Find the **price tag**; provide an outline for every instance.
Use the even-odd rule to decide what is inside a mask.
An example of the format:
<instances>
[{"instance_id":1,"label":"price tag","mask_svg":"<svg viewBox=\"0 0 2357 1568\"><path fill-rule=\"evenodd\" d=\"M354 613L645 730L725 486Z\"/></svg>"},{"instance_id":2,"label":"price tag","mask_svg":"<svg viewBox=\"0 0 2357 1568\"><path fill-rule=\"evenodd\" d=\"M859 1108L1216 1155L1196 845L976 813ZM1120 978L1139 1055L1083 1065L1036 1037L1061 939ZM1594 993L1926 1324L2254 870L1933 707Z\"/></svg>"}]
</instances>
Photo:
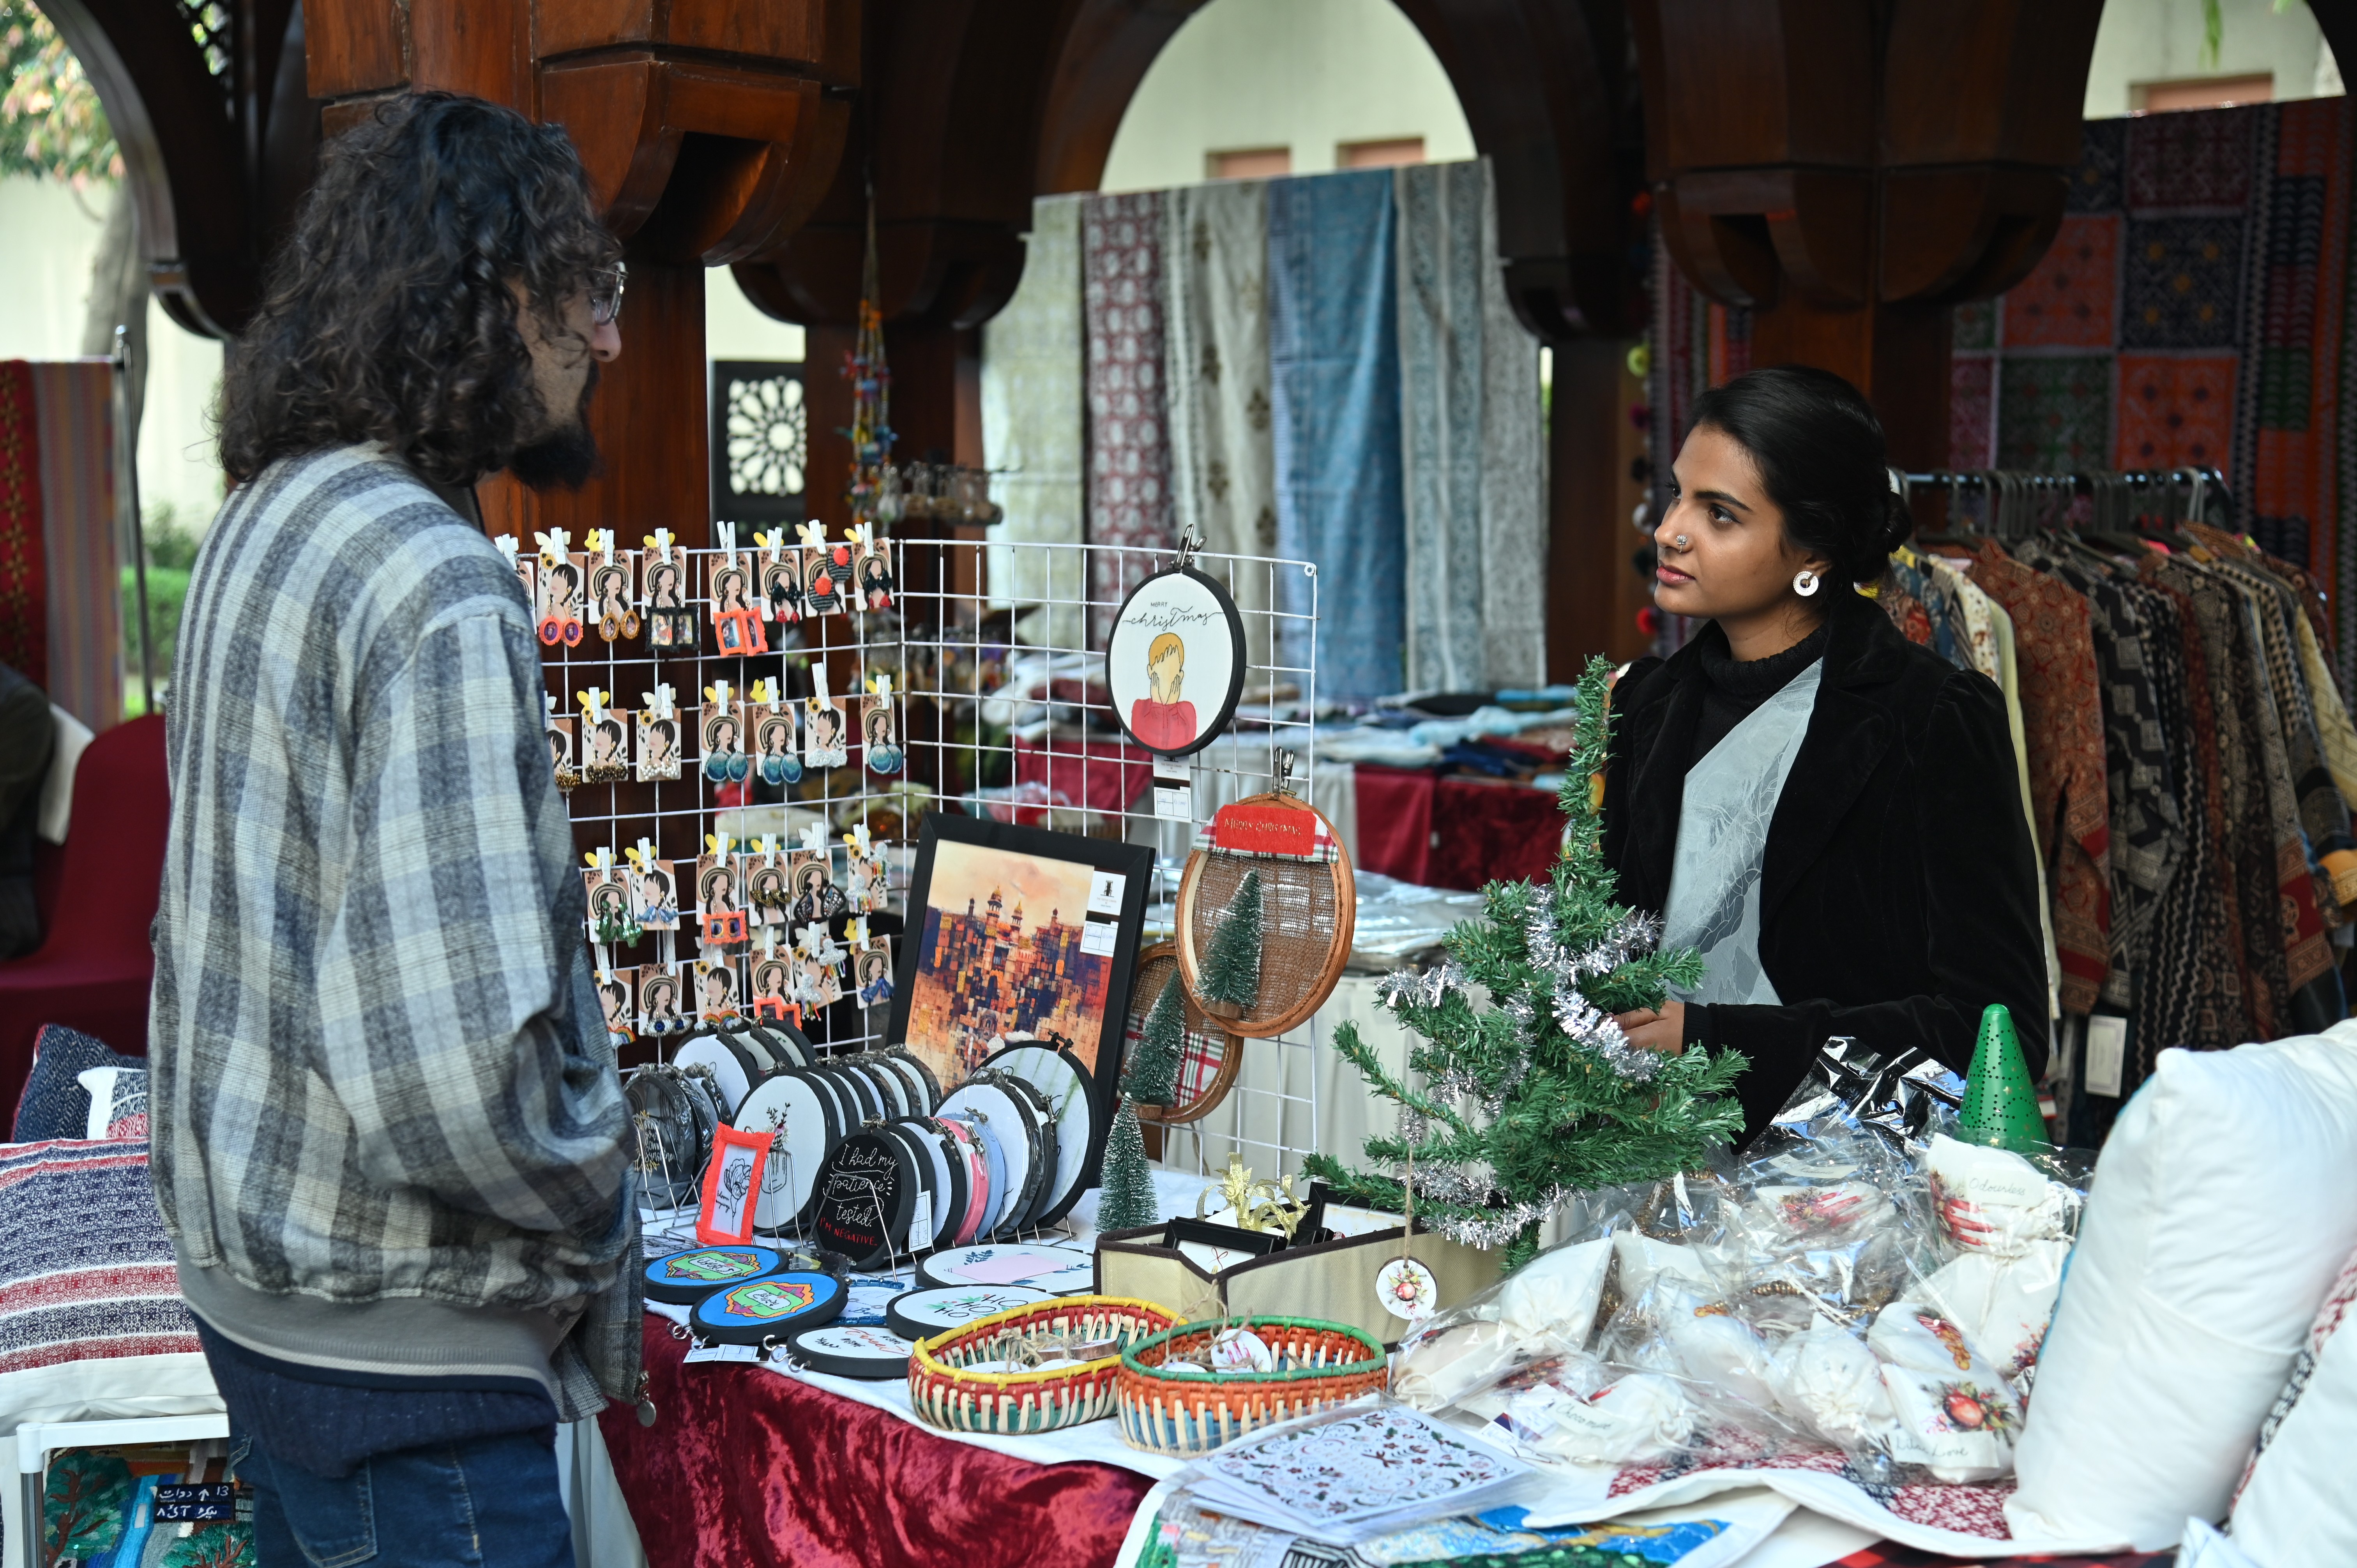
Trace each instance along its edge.
<instances>
[{"instance_id":1,"label":"price tag","mask_svg":"<svg viewBox=\"0 0 2357 1568\"><path fill-rule=\"evenodd\" d=\"M1092 875L1086 913L1118 918L1122 912L1126 879L1125 875L1095 870Z\"/></svg>"},{"instance_id":2,"label":"price tag","mask_svg":"<svg viewBox=\"0 0 2357 1568\"><path fill-rule=\"evenodd\" d=\"M236 1488L233 1484L159 1485L156 1490L155 1521L167 1523L232 1520L236 1516Z\"/></svg>"},{"instance_id":3,"label":"price tag","mask_svg":"<svg viewBox=\"0 0 2357 1568\"><path fill-rule=\"evenodd\" d=\"M1158 763L1155 770L1153 787L1156 817L1160 820L1192 822L1191 770L1168 769Z\"/></svg>"},{"instance_id":4,"label":"price tag","mask_svg":"<svg viewBox=\"0 0 2357 1568\"><path fill-rule=\"evenodd\" d=\"M911 1252L930 1249L933 1237L932 1220L930 1203L923 1193L920 1192L909 1227L909 1246Z\"/></svg>"},{"instance_id":5,"label":"price tag","mask_svg":"<svg viewBox=\"0 0 2357 1568\"><path fill-rule=\"evenodd\" d=\"M1118 923L1113 920L1089 919L1084 922L1082 946L1083 952L1098 956L1111 957L1115 952L1118 936Z\"/></svg>"},{"instance_id":6,"label":"price tag","mask_svg":"<svg viewBox=\"0 0 2357 1568\"><path fill-rule=\"evenodd\" d=\"M2122 1092L2128 1022L2125 1017L2093 1015L2086 1020L2085 1088L2089 1093L2118 1098Z\"/></svg>"},{"instance_id":7,"label":"price tag","mask_svg":"<svg viewBox=\"0 0 2357 1568\"><path fill-rule=\"evenodd\" d=\"M696 1346L689 1350L683 1359L684 1363L711 1362L758 1362L760 1358L759 1347L741 1344L713 1344Z\"/></svg>"}]
</instances>

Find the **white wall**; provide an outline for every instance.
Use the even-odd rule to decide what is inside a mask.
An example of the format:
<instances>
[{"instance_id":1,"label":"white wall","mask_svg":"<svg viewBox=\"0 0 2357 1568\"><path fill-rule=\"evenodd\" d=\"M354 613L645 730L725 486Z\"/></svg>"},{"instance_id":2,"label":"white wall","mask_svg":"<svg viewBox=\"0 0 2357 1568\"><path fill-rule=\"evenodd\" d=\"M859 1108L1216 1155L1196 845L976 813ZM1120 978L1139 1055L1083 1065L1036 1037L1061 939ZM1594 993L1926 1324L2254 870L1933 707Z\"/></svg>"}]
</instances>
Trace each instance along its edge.
<instances>
[{"instance_id":1,"label":"white wall","mask_svg":"<svg viewBox=\"0 0 2357 1568\"><path fill-rule=\"evenodd\" d=\"M2222 0L2222 39L2215 64L2205 59L2201 0L2109 0L2103 11L2084 101L2085 118L2116 117L2131 112L2133 84L2204 77L2273 73L2275 100L2306 98L2317 93L2319 59L2328 57L2319 28L2303 0L2293 0L2278 12L2273 0ZM2338 91L2336 76L2328 86Z\"/></svg>"},{"instance_id":2,"label":"white wall","mask_svg":"<svg viewBox=\"0 0 2357 1568\"><path fill-rule=\"evenodd\" d=\"M706 360L801 360L805 357L804 330L801 326L774 320L762 313L744 295L727 268L715 268L705 271ZM626 296L624 324L627 334L629 319Z\"/></svg>"},{"instance_id":3,"label":"white wall","mask_svg":"<svg viewBox=\"0 0 2357 1568\"><path fill-rule=\"evenodd\" d=\"M0 185L0 359L57 359L79 355L89 290L90 271L113 192L111 185L94 184L79 191L62 182L13 176ZM207 418L221 374L221 345L182 330L151 302L148 323L150 364L138 458L142 500L149 510L165 501L201 526L218 508L222 490Z\"/></svg>"},{"instance_id":4,"label":"white wall","mask_svg":"<svg viewBox=\"0 0 2357 1568\"><path fill-rule=\"evenodd\" d=\"M1213 0L1181 27L1149 69L1118 127L1100 188L1108 191L1151 189L1202 182L1209 152L1289 146L1296 175L1335 169L1338 144L1423 136L1427 162L1475 156L1472 135L1445 73L1421 36L1390 0Z\"/></svg>"}]
</instances>

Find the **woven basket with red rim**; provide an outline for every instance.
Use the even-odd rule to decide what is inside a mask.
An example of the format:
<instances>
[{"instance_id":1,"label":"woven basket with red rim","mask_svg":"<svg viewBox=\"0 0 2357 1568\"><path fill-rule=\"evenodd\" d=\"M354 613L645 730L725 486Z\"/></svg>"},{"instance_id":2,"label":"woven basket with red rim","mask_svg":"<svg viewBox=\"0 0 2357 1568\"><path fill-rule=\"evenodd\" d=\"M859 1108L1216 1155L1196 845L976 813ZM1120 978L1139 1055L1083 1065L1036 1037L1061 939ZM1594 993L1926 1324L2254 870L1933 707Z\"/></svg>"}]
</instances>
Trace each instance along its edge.
<instances>
[{"instance_id":1,"label":"woven basket with red rim","mask_svg":"<svg viewBox=\"0 0 2357 1568\"><path fill-rule=\"evenodd\" d=\"M1114 1382L1122 1362L1119 1352L1089 1361L1020 1371L968 1371L976 1363L1007 1362L1047 1335L1064 1335L1082 1341L1112 1342L1124 1350L1172 1326L1174 1316L1152 1303L1122 1297L1076 1295L1010 1309L918 1342L909 1360L909 1386L916 1414L924 1422L947 1430L1014 1435L1042 1433L1112 1415L1115 1403Z\"/></svg>"},{"instance_id":2,"label":"woven basket with red rim","mask_svg":"<svg viewBox=\"0 0 2357 1568\"><path fill-rule=\"evenodd\" d=\"M1133 1447L1168 1455L1199 1455L1265 1426L1322 1411L1386 1386L1388 1360L1381 1344L1357 1328L1322 1320L1275 1316L1254 1316L1186 1325L1146 1339L1121 1357L1116 1385L1122 1436ZM1165 1368L1170 1357L1205 1349L1222 1332L1238 1327L1248 1329L1268 1347L1276 1363L1272 1370L1182 1374Z\"/></svg>"}]
</instances>

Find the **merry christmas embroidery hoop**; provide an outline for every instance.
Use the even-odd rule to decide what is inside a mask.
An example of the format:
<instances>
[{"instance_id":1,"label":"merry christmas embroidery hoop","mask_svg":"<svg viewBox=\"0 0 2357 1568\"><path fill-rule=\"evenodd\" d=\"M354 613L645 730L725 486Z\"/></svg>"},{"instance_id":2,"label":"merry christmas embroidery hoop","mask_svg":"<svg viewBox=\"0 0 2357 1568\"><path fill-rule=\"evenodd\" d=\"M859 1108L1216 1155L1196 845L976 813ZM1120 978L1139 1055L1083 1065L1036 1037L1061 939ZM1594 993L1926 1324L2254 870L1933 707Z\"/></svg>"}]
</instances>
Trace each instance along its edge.
<instances>
[{"instance_id":1,"label":"merry christmas embroidery hoop","mask_svg":"<svg viewBox=\"0 0 2357 1568\"><path fill-rule=\"evenodd\" d=\"M1276 790L1222 806L1184 870L1176 909L1178 955L1188 998L1234 1035L1274 1038L1307 1020L1331 993L1349 960L1355 926L1355 878L1348 854L1324 815L1286 788L1292 766L1289 752L1280 764L1286 777ZM1222 934L1237 946L1239 913L1258 905L1258 964L1245 1000L1220 982L1242 957L1223 950Z\"/></svg>"},{"instance_id":2,"label":"merry christmas embroidery hoop","mask_svg":"<svg viewBox=\"0 0 2357 1568\"><path fill-rule=\"evenodd\" d=\"M1190 535L1176 564L1144 579L1125 598L1114 618L1107 644L1107 678L1114 717L1130 740L1163 757L1180 757L1199 752L1227 729L1242 693L1248 656L1242 618L1225 586L1190 565L1197 544Z\"/></svg>"}]
</instances>

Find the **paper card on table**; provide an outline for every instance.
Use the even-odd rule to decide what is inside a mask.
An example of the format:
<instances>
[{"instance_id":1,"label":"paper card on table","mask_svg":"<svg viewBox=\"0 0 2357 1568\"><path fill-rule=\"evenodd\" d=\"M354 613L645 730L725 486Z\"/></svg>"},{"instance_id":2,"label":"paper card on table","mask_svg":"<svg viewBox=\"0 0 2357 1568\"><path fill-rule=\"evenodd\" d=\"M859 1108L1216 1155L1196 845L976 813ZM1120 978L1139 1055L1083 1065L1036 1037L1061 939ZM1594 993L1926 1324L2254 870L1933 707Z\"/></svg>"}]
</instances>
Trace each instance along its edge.
<instances>
[{"instance_id":1,"label":"paper card on table","mask_svg":"<svg viewBox=\"0 0 2357 1568\"><path fill-rule=\"evenodd\" d=\"M1512 1488L1533 1474L1530 1467L1402 1405L1387 1403L1284 1428L1230 1445L1200 1460L1198 1500L1206 1508L1345 1544L1420 1519L1472 1511L1506 1500Z\"/></svg>"}]
</instances>

